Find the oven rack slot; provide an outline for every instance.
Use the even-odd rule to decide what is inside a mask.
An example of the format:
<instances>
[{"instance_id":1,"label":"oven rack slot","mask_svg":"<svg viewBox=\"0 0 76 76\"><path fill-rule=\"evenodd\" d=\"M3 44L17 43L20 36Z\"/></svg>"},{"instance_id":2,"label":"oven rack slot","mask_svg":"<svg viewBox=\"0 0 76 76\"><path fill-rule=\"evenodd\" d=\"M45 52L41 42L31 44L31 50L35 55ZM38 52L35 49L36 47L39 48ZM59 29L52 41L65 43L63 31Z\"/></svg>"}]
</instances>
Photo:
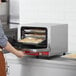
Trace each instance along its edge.
<instances>
[{"instance_id":1,"label":"oven rack slot","mask_svg":"<svg viewBox=\"0 0 76 76\"><path fill-rule=\"evenodd\" d=\"M45 31L40 30L36 31L38 30L23 30L26 32L30 32L41 33L45 33L47 31L43 30Z\"/></svg>"}]
</instances>

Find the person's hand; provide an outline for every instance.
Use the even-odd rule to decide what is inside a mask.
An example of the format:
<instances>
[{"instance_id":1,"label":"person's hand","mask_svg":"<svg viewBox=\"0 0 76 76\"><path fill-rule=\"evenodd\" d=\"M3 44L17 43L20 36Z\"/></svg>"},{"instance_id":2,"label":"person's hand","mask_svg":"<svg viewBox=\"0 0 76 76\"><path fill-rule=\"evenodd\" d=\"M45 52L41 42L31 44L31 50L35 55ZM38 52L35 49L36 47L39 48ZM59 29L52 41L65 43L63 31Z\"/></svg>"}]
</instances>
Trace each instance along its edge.
<instances>
[{"instance_id":1,"label":"person's hand","mask_svg":"<svg viewBox=\"0 0 76 76\"><path fill-rule=\"evenodd\" d=\"M24 56L25 56L24 52L20 51L16 49L7 41L6 46L3 48L6 50L11 53L12 53L18 57L20 57L20 58Z\"/></svg>"},{"instance_id":2,"label":"person's hand","mask_svg":"<svg viewBox=\"0 0 76 76\"><path fill-rule=\"evenodd\" d=\"M21 58L26 55L21 51L16 51L15 55L20 58Z\"/></svg>"}]
</instances>

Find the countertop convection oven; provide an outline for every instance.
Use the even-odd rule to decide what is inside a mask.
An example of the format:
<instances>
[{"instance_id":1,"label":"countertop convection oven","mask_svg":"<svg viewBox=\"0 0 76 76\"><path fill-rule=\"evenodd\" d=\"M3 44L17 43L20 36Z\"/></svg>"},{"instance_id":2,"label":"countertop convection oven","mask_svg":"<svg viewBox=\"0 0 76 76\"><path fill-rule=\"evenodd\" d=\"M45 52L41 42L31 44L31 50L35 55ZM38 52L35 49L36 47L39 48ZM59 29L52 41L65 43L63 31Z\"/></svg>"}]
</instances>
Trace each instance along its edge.
<instances>
[{"instance_id":1,"label":"countertop convection oven","mask_svg":"<svg viewBox=\"0 0 76 76\"><path fill-rule=\"evenodd\" d=\"M28 49L28 51L24 50L24 51L27 55L44 56L48 56L61 55L66 54L66 53L68 50L68 25L66 24L59 24L45 23L33 23L31 24L24 24L19 26L18 29L18 41L24 45L20 46L24 49L26 49L24 48Z\"/></svg>"}]
</instances>

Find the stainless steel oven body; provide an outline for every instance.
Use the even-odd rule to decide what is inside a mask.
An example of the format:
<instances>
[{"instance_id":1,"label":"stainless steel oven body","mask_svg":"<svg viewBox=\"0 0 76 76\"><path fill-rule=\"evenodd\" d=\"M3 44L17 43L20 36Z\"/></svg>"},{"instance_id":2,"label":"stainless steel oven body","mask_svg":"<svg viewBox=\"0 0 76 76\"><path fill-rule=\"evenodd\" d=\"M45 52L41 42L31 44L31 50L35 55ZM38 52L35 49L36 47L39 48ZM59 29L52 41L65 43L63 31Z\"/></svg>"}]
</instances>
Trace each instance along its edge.
<instances>
[{"instance_id":1,"label":"stainless steel oven body","mask_svg":"<svg viewBox=\"0 0 76 76\"><path fill-rule=\"evenodd\" d=\"M21 42L27 45L24 46L28 45L28 47L27 49L30 51L28 52L25 51L25 53L27 53L29 55L35 55L48 56L61 55L66 54L66 53L68 50L68 25L66 24L62 24L48 23L33 23L31 24L23 24L18 27L18 40L25 39L23 38L27 38L30 37L28 38L32 37L35 38L33 37L38 38L40 38L38 39L43 38L42 40L44 40L42 42L34 44L35 45L32 44L34 43L28 43L28 44L26 42L28 41L24 42ZM34 45L33 46L31 46L31 48L29 45L27 44Z\"/></svg>"}]
</instances>

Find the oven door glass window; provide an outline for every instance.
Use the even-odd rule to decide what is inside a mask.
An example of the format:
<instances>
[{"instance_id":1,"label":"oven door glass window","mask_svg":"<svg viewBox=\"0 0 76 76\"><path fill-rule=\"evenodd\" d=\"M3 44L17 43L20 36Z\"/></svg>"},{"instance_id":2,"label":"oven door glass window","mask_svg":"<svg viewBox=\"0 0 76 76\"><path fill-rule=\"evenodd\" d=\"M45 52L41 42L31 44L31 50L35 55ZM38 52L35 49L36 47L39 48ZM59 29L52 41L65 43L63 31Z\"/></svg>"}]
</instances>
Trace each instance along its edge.
<instances>
[{"instance_id":1,"label":"oven door glass window","mask_svg":"<svg viewBox=\"0 0 76 76\"><path fill-rule=\"evenodd\" d=\"M34 48L38 49L43 48L47 48L47 28L43 27L21 27L21 38L20 42L22 42L24 44L29 46L30 49L32 46L33 50ZM30 46L31 46L31 47L30 48Z\"/></svg>"}]
</instances>

